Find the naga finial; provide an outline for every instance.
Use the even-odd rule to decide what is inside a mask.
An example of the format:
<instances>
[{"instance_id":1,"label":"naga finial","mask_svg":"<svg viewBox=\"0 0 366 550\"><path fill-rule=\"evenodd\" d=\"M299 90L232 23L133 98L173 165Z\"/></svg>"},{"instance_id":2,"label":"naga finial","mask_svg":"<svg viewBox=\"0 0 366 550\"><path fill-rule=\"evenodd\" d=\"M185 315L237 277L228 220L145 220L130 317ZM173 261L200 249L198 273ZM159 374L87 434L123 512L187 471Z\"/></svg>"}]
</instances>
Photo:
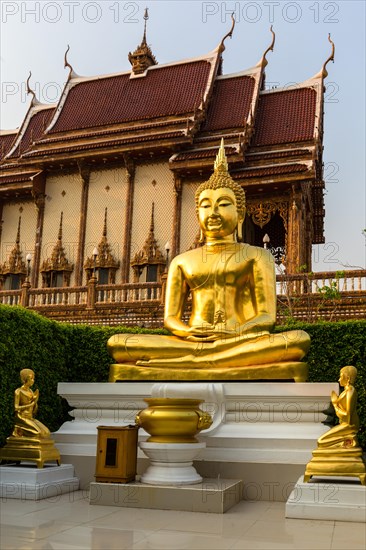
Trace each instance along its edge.
<instances>
[{"instance_id":1,"label":"naga finial","mask_svg":"<svg viewBox=\"0 0 366 550\"><path fill-rule=\"evenodd\" d=\"M223 38L221 41L219 48L222 53L225 49L224 43L225 41L228 37L232 38L232 36L234 29L236 21L235 22L234 12L232 12L231 17L232 23L231 27L229 31Z\"/></svg>"},{"instance_id":2,"label":"naga finial","mask_svg":"<svg viewBox=\"0 0 366 550\"><path fill-rule=\"evenodd\" d=\"M272 34L272 41L264 53L262 59L266 66L268 62L266 56L269 51L272 51L273 53L275 42L275 33L273 30L273 25L270 26L270 31Z\"/></svg>"},{"instance_id":3,"label":"naga finial","mask_svg":"<svg viewBox=\"0 0 366 550\"><path fill-rule=\"evenodd\" d=\"M322 75L325 79L328 74L326 67L329 62L332 61L334 62L335 49L335 45L333 41L331 39L331 35L332 34L328 33L328 41L332 44L332 48L330 56L327 59L324 63L322 69Z\"/></svg>"},{"instance_id":4,"label":"naga finial","mask_svg":"<svg viewBox=\"0 0 366 550\"><path fill-rule=\"evenodd\" d=\"M30 85L29 84L32 74L30 70L26 83L27 89L27 94L31 94L32 95L32 99L31 103L33 106L38 104L39 102L36 96L35 91L31 89Z\"/></svg>"},{"instance_id":5,"label":"naga finial","mask_svg":"<svg viewBox=\"0 0 366 550\"><path fill-rule=\"evenodd\" d=\"M72 66L69 62L67 57L70 49L70 45L67 45L67 48L64 55L64 68L69 68L69 72L68 79L73 78L71 77L76 77L77 75L74 70Z\"/></svg>"}]
</instances>

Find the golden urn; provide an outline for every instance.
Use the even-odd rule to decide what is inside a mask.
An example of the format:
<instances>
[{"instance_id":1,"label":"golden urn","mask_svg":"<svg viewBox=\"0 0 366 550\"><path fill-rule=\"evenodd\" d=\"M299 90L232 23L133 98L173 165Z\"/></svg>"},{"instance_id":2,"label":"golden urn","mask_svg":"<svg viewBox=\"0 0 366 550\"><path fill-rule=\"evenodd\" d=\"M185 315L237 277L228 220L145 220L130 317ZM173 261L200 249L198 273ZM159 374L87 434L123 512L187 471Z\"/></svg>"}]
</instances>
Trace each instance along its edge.
<instances>
[{"instance_id":1,"label":"golden urn","mask_svg":"<svg viewBox=\"0 0 366 550\"><path fill-rule=\"evenodd\" d=\"M136 417L136 424L144 429L150 436L147 441L161 443L197 443L197 439L194 436L202 430L208 429L212 423L212 419L210 415L199 408L200 404L205 400L178 398L147 398L143 400L148 404L148 407L140 411Z\"/></svg>"}]
</instances>

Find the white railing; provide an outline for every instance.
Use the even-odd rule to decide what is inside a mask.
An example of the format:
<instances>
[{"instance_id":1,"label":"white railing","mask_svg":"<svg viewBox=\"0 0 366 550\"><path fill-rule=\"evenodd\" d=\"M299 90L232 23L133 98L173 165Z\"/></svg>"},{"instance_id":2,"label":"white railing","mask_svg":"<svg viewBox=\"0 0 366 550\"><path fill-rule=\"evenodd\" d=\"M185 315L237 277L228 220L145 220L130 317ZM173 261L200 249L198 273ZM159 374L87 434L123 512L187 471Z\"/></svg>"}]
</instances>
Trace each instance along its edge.
<instances>
[{"instance_id":1,"label":"white railing","mask_svg":"<svg viewBox=\"0 0 366 550\"><path fill-rule=\"evenodd\" d=\"M157 283L129 283L118 285L97 285L96 290L96 304L110 304L114 303L141 302L156 300L160 301L161 297L161 292L162 284L155 282Z\"/></svg>"},{"instance_id":2,"label":"white railing","mask_svg":"<svg viewBox=\"0 0 366 550\"><path fill-rule=\"evenodd\" d=\"M0 304L9 305L20 305L21 303L21 290L9 290L7 291L0 291Z\"/></svg>"},{"instance_id":3,"label":"white railing","mask_svg":"<svg viewBox=\"0 0 366 550\"><path fill-rule=\"evenodd\" d=\"M85 305L87 302L87 287L67 287L63 288L54 288L32 289L29 290L29 303L28 307L33 308L52 306L70 306Z\"/></svg>"},{"instance_id":4,"label":"white railing","mask_svg":"<svg viewBox=\"0 0 366 550\"><path fill-rule=\"evenodd\" d=\"M366 270L327 272L322 272L307 274L285 275L277 275L276 280L276 285L277 295L285 295L289 293L298 295L311 294L316 294L327 288L334 289L341 293L348 292L366 292Z\"/></svg>"}]
</instances>

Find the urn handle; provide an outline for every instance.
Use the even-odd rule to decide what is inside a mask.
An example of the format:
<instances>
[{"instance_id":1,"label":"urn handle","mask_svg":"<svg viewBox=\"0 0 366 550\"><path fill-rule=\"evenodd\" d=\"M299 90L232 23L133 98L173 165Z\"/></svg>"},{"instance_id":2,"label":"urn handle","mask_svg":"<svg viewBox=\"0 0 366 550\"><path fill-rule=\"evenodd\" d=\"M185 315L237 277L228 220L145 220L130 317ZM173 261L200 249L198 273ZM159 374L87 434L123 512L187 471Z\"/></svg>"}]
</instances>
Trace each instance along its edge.
<instances>
[{"instance_id":1,"label":"urn handle","mask_svg":"<svg viewBox=\"0 0 366 550\"><path fill-rule=\"evenodd\" d=\"M198 415L198 423L197 427L199 430L203 430L207 429L211 426L213 421L211 415L206 412L200 411L201 410L197 411L196 411Z\"/></svg>"}]
</instances>

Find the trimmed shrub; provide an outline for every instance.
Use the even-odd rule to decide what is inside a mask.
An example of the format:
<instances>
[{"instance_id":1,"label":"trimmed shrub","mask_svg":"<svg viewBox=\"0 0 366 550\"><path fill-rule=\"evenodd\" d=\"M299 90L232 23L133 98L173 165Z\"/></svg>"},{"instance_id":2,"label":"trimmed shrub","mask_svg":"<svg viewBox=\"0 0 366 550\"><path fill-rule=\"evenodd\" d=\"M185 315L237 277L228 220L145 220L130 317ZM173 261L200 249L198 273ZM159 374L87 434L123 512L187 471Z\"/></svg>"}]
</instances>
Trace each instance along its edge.
<instances>
[{"instance_id":1,"label":"trimmed shrub","mask_svg":"<svg viewBox=\"0 0 366 550\"><path fill-rule=\"evenodd\" d=\"M35 388L40 389L39 411L37 418L54 432L67 418L67 403L57 395L57 382L104 382L108 381L109 365L113 362L106 349L106 342L111 335L119 333L141 333L169 334L165 329L152 330L128 327L97 327L86 325L72 325L57 323L21 307L0 305L0 385L1 389L0 402L2 421L0 427L0 446L5 443L5 438L11 433L13 425L13 408L14 390L20 386L19 371L24 368L31 368L36 374ZM314 324L296 323L286 327L282 326L277 327L276 332L292 329L302 329L309 333L312 342L308 357L310 382L334 382L338 380L340 368L347 365L354 365L358 370L358 376L355 384L358 392L358 407L361 423L359 438L362 445L366 449L366 321L349 321L347 322L319 322Z\"/></svg>"}]
</instances>

